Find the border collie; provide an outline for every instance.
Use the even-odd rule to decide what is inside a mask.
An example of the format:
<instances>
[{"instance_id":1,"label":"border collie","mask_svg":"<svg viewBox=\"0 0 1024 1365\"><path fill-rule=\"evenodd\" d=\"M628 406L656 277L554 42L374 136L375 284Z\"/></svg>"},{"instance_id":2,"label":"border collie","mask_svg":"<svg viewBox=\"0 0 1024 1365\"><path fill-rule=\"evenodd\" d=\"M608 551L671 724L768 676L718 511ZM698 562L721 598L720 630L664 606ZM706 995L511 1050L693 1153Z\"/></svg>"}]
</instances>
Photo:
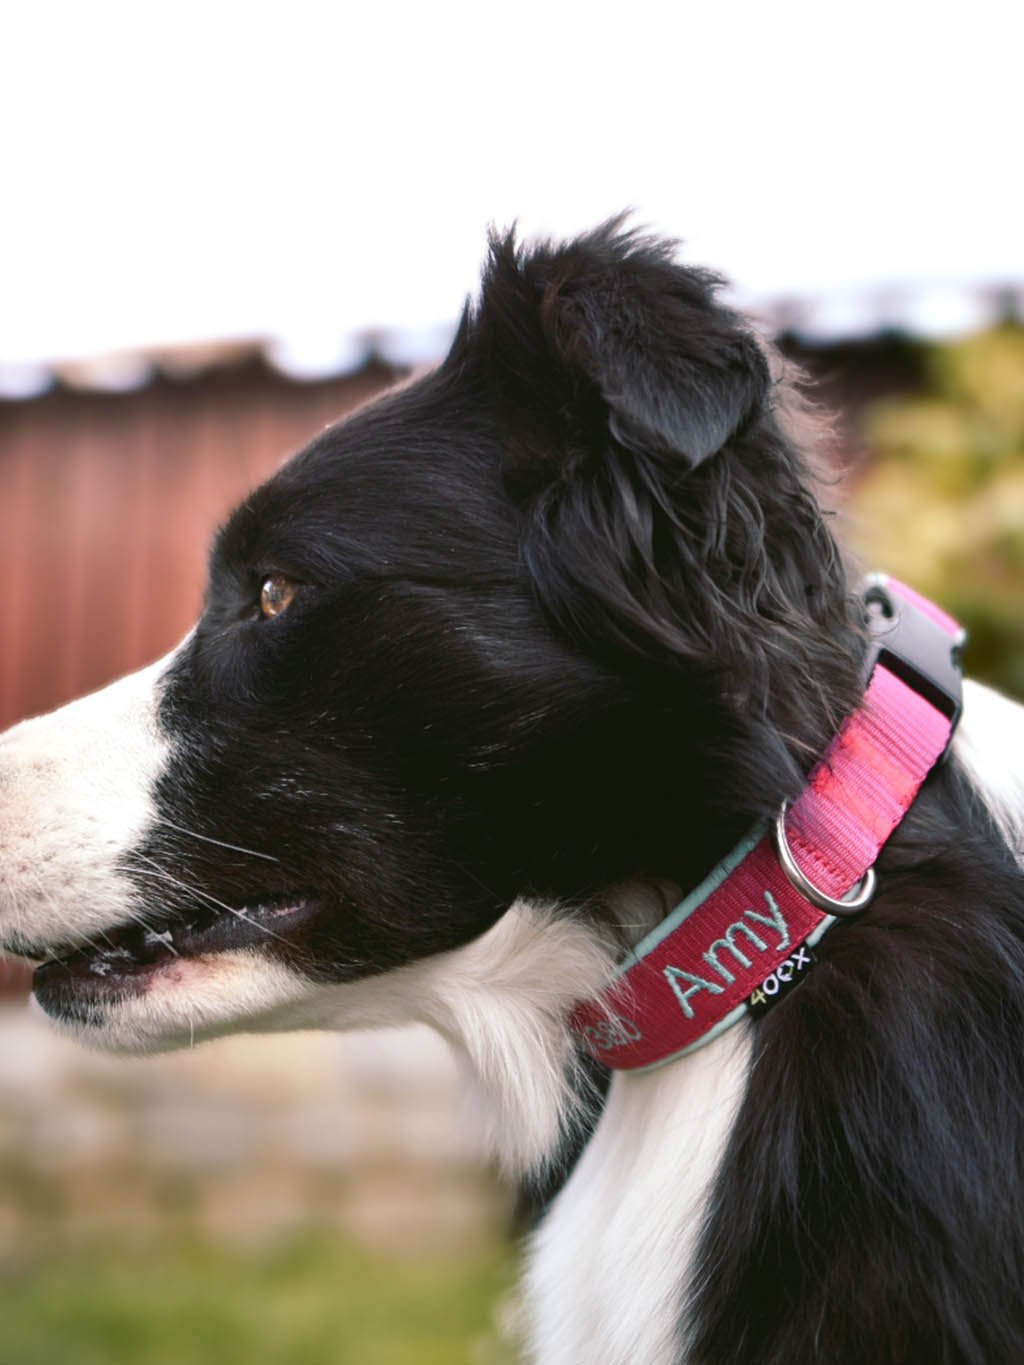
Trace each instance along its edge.
<instances>
[{"instance_id":1,"label":"border collie","mask_svg":"<svg viewBox=\"0 0 1024 1365\"><path fill-rule=\"evenodd\" d=\"M822 510L787 382L745 322L719 300L715 276L677 263L673 247L612 224L564 245L494 239L481 287L442 366L325 431L239 506L214 541L204 610L194 630L168 658L0 739L0 942L36 962L35 999L59 1027L98 1047L149 1052L241 1030L374 1027L426 1020L448 1037L490 1095L494 1149L543 1196L525 1273L531 1358L543 1365L768 1365L1024 1361L1024 710L968 682L961 728L878 857L875 899L820 940L816 964L768 1014L747 1011L703 1046L654 1069L608 1073L588 1057L572 1024L576 1005L601 993L625 956L749 831L795 797L864 693L865 611Z\"/></svg>"}]
</instances>

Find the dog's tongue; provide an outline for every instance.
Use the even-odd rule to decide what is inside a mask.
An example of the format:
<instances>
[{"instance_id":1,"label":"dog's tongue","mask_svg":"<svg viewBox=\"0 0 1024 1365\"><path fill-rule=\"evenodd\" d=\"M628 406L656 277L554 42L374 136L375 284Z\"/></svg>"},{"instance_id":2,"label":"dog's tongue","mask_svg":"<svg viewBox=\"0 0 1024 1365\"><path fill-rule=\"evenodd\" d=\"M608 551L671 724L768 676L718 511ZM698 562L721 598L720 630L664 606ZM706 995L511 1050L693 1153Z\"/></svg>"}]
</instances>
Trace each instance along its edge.
<instances>
[{"instance_id":1,"label":"dog's tongue","mask_svg":"<svg viewBox=\"0 0 1024 1365\"><path fill-rule=\"evenodd\" d=\"M32 967L24 962L0 956L0 1003L25 1003L30 996L32 984Z\"/></svg>"}]
</instances>

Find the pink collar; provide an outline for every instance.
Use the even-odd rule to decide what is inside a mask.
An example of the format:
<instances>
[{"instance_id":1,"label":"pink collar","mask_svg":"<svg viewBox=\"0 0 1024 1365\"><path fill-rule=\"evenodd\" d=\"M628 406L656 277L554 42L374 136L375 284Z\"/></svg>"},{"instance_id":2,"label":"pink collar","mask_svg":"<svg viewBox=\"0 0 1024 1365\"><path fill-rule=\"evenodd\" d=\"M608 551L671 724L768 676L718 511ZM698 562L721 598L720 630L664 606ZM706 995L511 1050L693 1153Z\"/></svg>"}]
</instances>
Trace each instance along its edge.
<instances>
[{"instance_id":1,"label":"pink collar","mask_svg":"<svg viewBox=\"0 0 1024 1365\"><path fill-rule=\"evenodd\" d=\"M913 802L925 778L947 749L961 710L960 649L966 635L950 616L895 579L873 574L864 595L874 612L871 667L863 701L842 727L791 809L784 806L772 830L760 824L626 959L602 995L577 1005L572 1024L594 1055L609 1068L633 1070L653 1067L700 1047L749 1012L761 1012L799 981L814 959L811 948L841 915L861 912L872 898L878 853Z\"/></svg>"}]
</instances>

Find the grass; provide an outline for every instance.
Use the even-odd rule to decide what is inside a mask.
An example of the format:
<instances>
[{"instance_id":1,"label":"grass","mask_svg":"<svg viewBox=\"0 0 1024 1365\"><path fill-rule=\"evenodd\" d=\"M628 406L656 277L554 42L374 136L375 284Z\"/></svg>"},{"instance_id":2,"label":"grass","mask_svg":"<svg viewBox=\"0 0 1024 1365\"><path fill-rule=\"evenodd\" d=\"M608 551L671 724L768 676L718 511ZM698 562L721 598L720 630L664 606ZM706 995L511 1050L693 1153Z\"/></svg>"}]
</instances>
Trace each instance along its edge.
<instances>
[{"instance_id":1,"label":"grass","mask_svg":"<svg viewBox=\"0 0 1024 1365\"><path fill-rule=\"evenodd\" d=\"M512 1278L509 1260L498 1251L470 1262L388 1263L324 1242L306 1243L287 1250L238 1258L203 1249L176 1248L132 1256L111 1251L70 1254L0 1272L0 1357L5 1365L454 1365L504 1359L493 1340L493 1308Z\"/></svg>"}]
</instances>

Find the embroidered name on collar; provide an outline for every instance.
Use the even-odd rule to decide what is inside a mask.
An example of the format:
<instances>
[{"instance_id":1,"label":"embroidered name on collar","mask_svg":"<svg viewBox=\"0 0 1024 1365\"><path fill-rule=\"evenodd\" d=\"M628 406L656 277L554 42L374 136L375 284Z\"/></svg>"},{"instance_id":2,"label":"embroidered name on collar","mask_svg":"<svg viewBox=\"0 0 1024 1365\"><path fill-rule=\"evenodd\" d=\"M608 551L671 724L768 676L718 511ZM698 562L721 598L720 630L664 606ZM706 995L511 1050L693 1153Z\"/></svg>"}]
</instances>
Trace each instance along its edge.
<instances>
[{"instance_id":1,"label":"embroidered name on collar","mask_svg":"<svg viewBox=\"0 0 1024 1365\"><path fill-rule=\"evenodd\" d=\"M672 965L665 967L664 973L678 999L686 1017L693 1020L695 1012L690 1003L691 997L703 991L719 995L736 980L735 973L719 959L722 953L729 953L740 968L750 970L755 964L737 942L737 936L741 934L752 949L761 954L769 951L769 944L752 926L756 924L775 931L778 938L775 949L787 949L791 941L788 926L775 898L766 890L764 897L768 914L750 908L700 955L710 971L705 977ZM717 974L718 980L711 978L712 973Z\"/></svg>"}]
</instances>

